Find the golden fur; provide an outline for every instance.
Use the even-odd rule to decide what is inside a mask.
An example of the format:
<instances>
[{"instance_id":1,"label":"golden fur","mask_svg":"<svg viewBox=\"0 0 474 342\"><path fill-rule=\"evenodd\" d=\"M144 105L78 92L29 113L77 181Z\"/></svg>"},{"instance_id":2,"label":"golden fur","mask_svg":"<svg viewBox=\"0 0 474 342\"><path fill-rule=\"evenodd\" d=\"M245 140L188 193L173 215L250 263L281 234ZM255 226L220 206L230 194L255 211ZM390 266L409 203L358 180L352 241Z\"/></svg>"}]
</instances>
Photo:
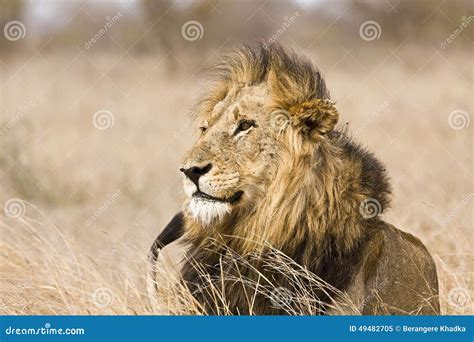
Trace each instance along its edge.
<instances>
[{"instance_id":1,"label":"golden fur","mask_svg":"<svg viewBox=\"0 0 474 342\"><path fill-rule=\"evenodd\" d=\"M186 177L184 181L188 196L183 206L185 241L190 245L182 271L183 279L209 313L219 313L218 306L204 285L209 279L221 284L228 296L229 305L235 313L277 314L284 312L273 304L261 290L236 279L246 279L258 284L262 275L276 285L294 292L296 285L283 275L267 270L264 260L272 248L279 250L303 267L339 290L351 293L363 313L387 312L391 313L438 312L436 270L429 254L419 240L397 230L381 220L379 214L389 206L390 187L383 165L370 153L351 141L346 134L334 128L340 116L320 74L308 60L277 45L267 46L256 45L242 48L228 55L211 72L214 79L194 110L195 117L202 129L200 138L184 158L183 169L207 166L211 169L194 184ZM366 300L381 283L389 281L417 287L423 294L409 299L392 297L400 291L396 285L384 286L382 300ZM242 194L236 203L211 203L194 197L195 191L204 190L207 194L223 199ZM321 313L328 313L325 303L333 301L330 294L312 288L311 284L300 285L309 287L321 302ZM227 258L231 254L244 260L245 266L237 266ZM376 203L375 212L363 213L369 201ZM405 264L398 274L397 262L412 260L413 266ZM253 125L244 131L238 129L245 119ZM255 294L255 299L249 308L249 293ZM398 254L384 253L390 249L401 249ZM383 301L396 303L389 308L383 305Z\"/></svg>"}]
</instances>

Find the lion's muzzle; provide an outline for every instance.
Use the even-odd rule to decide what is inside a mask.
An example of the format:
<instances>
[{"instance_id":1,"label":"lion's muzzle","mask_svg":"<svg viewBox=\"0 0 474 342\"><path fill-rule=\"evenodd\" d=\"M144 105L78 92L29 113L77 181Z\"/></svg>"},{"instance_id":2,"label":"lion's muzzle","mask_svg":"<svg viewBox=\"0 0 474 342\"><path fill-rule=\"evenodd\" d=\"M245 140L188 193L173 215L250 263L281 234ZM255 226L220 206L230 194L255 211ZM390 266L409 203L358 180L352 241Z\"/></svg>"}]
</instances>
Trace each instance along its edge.
<instances>
[{"instance_id":1,"label":"lion's muzzle","mask_svg":"<svg viewBox=\"0 0 474 342\"><path fill-rule=\"evenodd\" d=\"M189 209L192 216L206 226L222 219L231 212L232 208L242 197L243 191L236 189L240 177L238 173L233 173L225 174L221 172L210 163L203 166L194 166L180 169L185 175L183 182L184 189L186 194L189 198Z\"/></svg>"}]
</instances>

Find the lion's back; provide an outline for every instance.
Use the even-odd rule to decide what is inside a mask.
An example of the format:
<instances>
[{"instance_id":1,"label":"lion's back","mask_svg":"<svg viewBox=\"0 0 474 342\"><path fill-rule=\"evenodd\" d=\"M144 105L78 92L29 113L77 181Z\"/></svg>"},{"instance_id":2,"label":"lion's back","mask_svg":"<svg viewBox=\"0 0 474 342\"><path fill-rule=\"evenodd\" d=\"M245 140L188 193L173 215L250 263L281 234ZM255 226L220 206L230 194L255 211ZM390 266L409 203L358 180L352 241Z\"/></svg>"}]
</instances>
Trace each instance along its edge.
<instances>
[{"instance_id":1,"label":"lion's back","mask_svg":"<svg viewBox=\"0 0 474 342\"><path fill-rule=\"evenodd\" d=\"M370 298L363 303L362 314L439 314L438 281L435 263L427 249L419 239L414 236L383 222L380 227L372 233L365 248L365 256L362 270L365 280L365 296Z\"/></svg>"}]
</instances>

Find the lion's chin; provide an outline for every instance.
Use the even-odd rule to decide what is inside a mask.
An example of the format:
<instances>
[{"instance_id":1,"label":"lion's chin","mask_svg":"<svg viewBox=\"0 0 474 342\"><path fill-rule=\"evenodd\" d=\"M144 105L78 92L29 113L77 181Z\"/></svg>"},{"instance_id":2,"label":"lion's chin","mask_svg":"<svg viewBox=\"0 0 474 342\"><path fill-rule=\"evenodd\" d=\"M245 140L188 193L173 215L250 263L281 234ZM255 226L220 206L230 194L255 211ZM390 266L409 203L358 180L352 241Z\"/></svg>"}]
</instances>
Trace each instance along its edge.
<instances>
[{"instance_id":1,"label":"lion's chin","mask_svg":"<svg viewBox=\"0 0 474 342\"><path fill-rule=\"evenodd\" d=\"M189 206L190 211L193 217L198 221L204 226L207 226L220 221L227 215L231 212L231 206L229 203L213 201L197 197L193 197L190 201Z\"/></svg>"}]
</instances>

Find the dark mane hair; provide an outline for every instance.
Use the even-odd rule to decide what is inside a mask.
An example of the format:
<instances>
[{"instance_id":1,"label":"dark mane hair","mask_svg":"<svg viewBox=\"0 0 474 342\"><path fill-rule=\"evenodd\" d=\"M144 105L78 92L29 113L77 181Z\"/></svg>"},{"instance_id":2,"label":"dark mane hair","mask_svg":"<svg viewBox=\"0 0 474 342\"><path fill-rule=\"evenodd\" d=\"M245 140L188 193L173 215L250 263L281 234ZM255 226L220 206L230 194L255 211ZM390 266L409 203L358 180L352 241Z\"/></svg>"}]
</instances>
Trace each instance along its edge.
<instances>
[{"instance_id":1,"label":"dark mane hair","mask_svg":"<svg viewBox=\"0 0 474 342\"><path fill-rule=\"evenodd\" d=\"M192 165L202 157L219 165L218 176L223 179L234 171L246 180L225 190L242 190L244 200L230 207L224 217L205 223L194 213L190 196L183 203L182 212L176 215L156 240L150 253L151 264L155 265L158 249L182 236L188 247L181 271L181 281L201 312L209 314L351 314L408 313L439 314L438 288L436 267L428 251L419 240L387 223L379 215L390 206L390 183L383 164L370 152L354 141L345 128L337 127L339 112L329 94L321 74L308 59L278 45L253 44L244 46L229 53L210 70L211 81L195 109L195 115L209 128L223 117L214 131L208 130L190 151ZM236 119L236 109L239 105L258 115L258 132L240 145L228 134ZM258 151L264 152L261 158L252 156ZM191 155L196 151L201 155L197 157Z\"/></svg>"},{"instance_id":2,"label":"dark mane hair","mask_svg":"<svg viewBox=\"0 0 474 342\"><path fill-rule=\"evenodd\" d=\"M204 91L194 111L197 116L204 115L212 110L217 103L223 99L233 85L254 85L273 80L275 99L281 107L288 108L297 103L319 99L330 99L330 94L319 70L315 68L311 61L305 57L276 43L268 44L257 43L244 45L231 51L223 56L220 62L208 68L206 73L210 82L208 86Z\"/></svg>"},{"instance_id":3,"label":"dark mane hair","mask_svg":"<svg viewBox=\"0 0 474 342\"><path fill-rule=\"evenodd\" d=\"M268 86L270 107L286 110L295 119L280 140L291 154L292 161L281 167L257 208L250 213L216 225L212 230L203 230L199 224L190 222L187 227L186 239L190 246L188 257L204 266L209 274L217 279L223 275L236 278L236 272L254 280L258 278L255 269L265 273L262 260L268 245L280 251L336 288L343 290L351 280L362 249L369 233L382 223L378 215L389 206L390 185L384 167L372 154L355 142L342 130L334 128L339 114L329 100L329 92L320 73L307 58L301 56L276 44L268 45L256 44L239 48L224 56L221 62L210 69L211 83L197 106L197 115L204 116L210 115L217 103L226 98L227 94L243 86L252 86L264 83ZM294 133L299 123L295 122L301 115L305 120L312 120L312 111L321 117L326 114L319 109L324 105L333 112L324 118L328 120L327 129L321 131L317 138L313 139ZM203 284L193 262L186 262L182 270L183 278L202 303L213 301L198 288ZM245 313L245 289L229 281L227 291L233 291L231 306L235 306L240 313ZM220 264L230 249L252 266L236 270L233 264ZM265 274L281 286L292 288L292 284L282 275L270 272ZM261 302L257 307L265 313L277 313L280 311L269 308L268 299L260 298ZM329 300L328 294L314 289L322 301ZM313 126L320 127L316 118ZM222 245L216 246L215 241L220 241Z\"/></svg>"}]
</instances>

